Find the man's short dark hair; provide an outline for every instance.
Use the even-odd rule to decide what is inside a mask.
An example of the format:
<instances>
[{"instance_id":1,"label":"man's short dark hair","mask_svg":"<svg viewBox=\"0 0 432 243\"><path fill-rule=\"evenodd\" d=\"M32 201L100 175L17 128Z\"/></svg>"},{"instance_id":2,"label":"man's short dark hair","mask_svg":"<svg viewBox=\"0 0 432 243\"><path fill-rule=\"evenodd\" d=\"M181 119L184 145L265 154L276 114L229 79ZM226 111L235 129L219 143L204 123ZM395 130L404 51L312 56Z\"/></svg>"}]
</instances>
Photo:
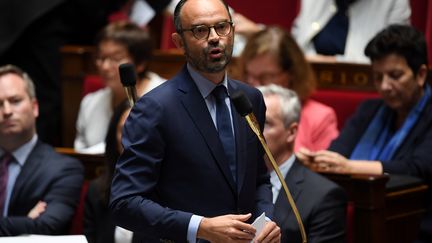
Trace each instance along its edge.
<instances>
[{"instance_id":1,"label":"man's short dark hair","mask_svg":"<svg viewBox=\"0 0 432 243\"><path fill-rule=\"evenodd\" d=\"M408 65L412 70L414 74L417 74L421 65L428 65L426 41L424 35L413 27L406 25L395 24L387 27L377 34L367 45L364 53L373 61L380 59L391 54L396 54L404 57Z\"/></svg>"},{"instance_id":2,"label":"man's short dark hair","mask_svg":"<svg viewBox=\"0 0 432 243\"><path fill-rule=\"evenodd\" d=\"M176 6L174 13L174 22L175 28L177 33L181 34L182 30L182 28L180 16L181 10L183 6L187 1L188 0L180 0ZM227 4L224 0L220 0L224 5L228 13L230 20L231 22L232 20L232 18L230 13L229 8Z\"/></svg>"}]
</instances>

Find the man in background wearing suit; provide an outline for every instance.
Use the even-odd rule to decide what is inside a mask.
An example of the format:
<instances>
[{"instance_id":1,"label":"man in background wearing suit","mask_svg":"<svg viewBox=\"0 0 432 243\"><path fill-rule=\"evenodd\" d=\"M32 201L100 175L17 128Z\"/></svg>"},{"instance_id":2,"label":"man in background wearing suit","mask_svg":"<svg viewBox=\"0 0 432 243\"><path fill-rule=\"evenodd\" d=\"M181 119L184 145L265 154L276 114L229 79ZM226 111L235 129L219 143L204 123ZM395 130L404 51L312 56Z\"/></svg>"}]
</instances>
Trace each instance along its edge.
<instances>
[{"instance_id":1,"label":"man in background wearing suit","mask_svg":"<svg viewBox=\"0 0 432 243\"><path fill-rule=\"evenodd\" d=\"M296 137L298 125L300 117L301 107L300 102L295 92L273 84L271 85L259 87L264 96L265 103L267 108L264 134L270 150L274 156L276 162L285 178L286 183L298 208L303 223L307 234L308 242L312 243L323 242L345 242L345 231L344 227L346 219L345 212L347 199L344 190L334 183L318 174L309 170L300 163L293 152L294 141ZM302 242L299 228L293 212L289 204L285 193L277 176L269 164L268 166L271 171L271 180L273 192L274 214L276 223L280 226L282 235L282 242Z\"/></svg>"},{"instance_id":2,"label":"man in background wearing suit","mask_svg":"<svg viewBox=\"0 0 432 243\"><path fill-rule=\"evenodd\" d=\"M141 97L132 109L124 127L123 140L124 151L117 163L112 185L110 207L117 224L132 231L144 238L142 242L194 242L204 240L214 242L250 242L255 235L255 228L249 223L263 212L272 219L271 186L259 142L243 118L235 112L227 95L231 94L237 90L242 90L250 99L254 107L254 111L262 127L265 119L265 104L259 91L242 83L228 78L226 74L226 67L232 55L234 28L226 4L221 0L181 0L177 6L174 15L176 31L172 36L174 43L185 53L187 64L175 77ZM261 234L257 235L257 240L268 242L280 242L280 228L273 222L268 219Z\"/></svg>"},{"instance_id":3,"label":"man in background wearing suit","mask_svg":"<svg viewBox=\"0 0 432 243\"><path fill-rule=\"evenodd\" d=\"M83 169L79 161L61 155L55 152L52 147L38 140L35 122L39 112L34 85L28 75L15 66L8 65L0 67L0 215L0 236L11 236L25 234L66 234L79 199L80 191L83 180Z\"/></svg>"}]
</instances>

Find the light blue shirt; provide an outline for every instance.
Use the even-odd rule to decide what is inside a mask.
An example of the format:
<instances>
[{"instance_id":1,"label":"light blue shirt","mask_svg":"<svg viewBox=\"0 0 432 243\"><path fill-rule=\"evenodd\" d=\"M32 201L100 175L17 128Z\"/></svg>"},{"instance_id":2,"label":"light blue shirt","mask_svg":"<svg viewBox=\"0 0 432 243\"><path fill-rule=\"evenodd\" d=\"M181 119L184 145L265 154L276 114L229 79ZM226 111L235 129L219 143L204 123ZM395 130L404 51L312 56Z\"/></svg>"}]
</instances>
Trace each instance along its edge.
<instances>
[{"instance_id":1,"label":"light blue shirt","mask_svg":"<svg viewBox=\"0 0 432 243\"><path fill-rule=\"evenodd\" d=\"M8 211L10 200L15 183L16 180L30 153L33 149L36 144L38 138L36 134L29 141L14 151L12 151L13 158L12 162L8 165L8 178L6 196L3 212L3 217L8 217ZM0 158L6 152L0 148Z\"/></svg>"},{"instance_id":2,"label":"light blue shirt","mask_svg":"<svg viewBox=\"0 0 432 243\"><path fill-rule=\"evenodd\" d=\"M216 113L216 99L210 94L217 85L207 79L194 70L188 63L187 68L193 80L197 86L202 96L206 103L206 105L212 118L214 124L217 130ZM189 243L195 243L197 238L197 233L200 223L203 218L203 216L193 215L190 220L188 227L187 239ZM233 134L234 135L234 131L233 120L231 112L231 108L230 99L227 97L225 101L229 109ZM227 90L229 96L227 75L225 74L224 78L221 84L225 86Z\"/></svg>"},{"instance_id":3,"label":"light blue shirt","mask_svg":"<svg viewBox=\"0 0 432 243\"><path fill-rule=\"evenodd\" d=\"M270 181L272 185L273 201L273 203L274 205L278 197L278 195L282 186L281 182L280 182L276 173L273 169L270 174ZM293 153L287 160L280 165L279 164L279 169L285 180L285 178L289 170L292 166L295 160L295 156Z\"/></svg>"}]
</instances>

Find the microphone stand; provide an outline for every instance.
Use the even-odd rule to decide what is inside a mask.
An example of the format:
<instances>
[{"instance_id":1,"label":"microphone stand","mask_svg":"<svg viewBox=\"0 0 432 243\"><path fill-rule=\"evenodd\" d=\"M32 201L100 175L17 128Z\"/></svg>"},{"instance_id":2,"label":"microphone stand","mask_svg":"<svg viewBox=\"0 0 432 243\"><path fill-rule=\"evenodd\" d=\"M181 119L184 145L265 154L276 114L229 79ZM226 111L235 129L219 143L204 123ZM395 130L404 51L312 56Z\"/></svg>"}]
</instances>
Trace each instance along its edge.
<instances>
[{"instance_id":1,"label":"microphone stand","mask_svg":"<svg viewBox=\"0 0 432 243\"><path fill-rule=\"evenodd\" d=\"M137 99L137 92L135 86L131 86L133 87L124 87L129 103L130 107L133 107Z\"/></svg>"},{"instance_id":2,"label":"microphone stand","mask_svg":"<svg viewBox=\"0 0 432 243\"><path fill-rule=\"evenodd\" d=\"M137 93L135 85L136 85L136 77L137 77L134 65L131 63L124 63L119 65L119 68L120 80L125 90L130 106L132 108L137 100Z\"/></svg>"},{"instance_id":3,"label":"microphone stand","mask_svg":"<svg viewBox=\"0 0 432 243\"><path fill-rule=\"evenodd\" d=\"M239 111L238 107L245 105L244 102L248 103L247 105L250 112L238 112L243 116L244 116L248 124L252 130L256 135L261 143L261 144L265 151L266 156L270 161L273 168L276 173L281 184L284 190L287 197L289 203L293 211L299 227L303 243L307 243L307 239L305 230L300 215L290 192L276 162L265 141L265 139L260 129L259 124L255 116L252 111L252 106L250 102L247 98L243 93L238 93L233 95L233 99L235 107Z\"/></svg>"}]
</instances>

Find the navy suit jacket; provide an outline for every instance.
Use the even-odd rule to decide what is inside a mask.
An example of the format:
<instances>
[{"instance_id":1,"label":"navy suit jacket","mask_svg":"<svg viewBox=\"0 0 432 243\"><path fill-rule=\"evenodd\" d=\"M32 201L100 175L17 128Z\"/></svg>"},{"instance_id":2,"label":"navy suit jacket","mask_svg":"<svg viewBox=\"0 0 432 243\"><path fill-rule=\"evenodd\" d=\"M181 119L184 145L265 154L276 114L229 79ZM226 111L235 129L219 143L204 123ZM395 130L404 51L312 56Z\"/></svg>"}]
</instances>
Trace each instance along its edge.
<instances>
[{"instance_id":1,"label":"navy suit jacket","mask_svg":"<svg viewBox=\"0 0 432 243\"><path fill-rule=\"evenodd\" d=\"M346 211L347 197L344 190L336 184L320 175L304 167L297 159L293 164L285 178L285 181L292 195L297 207L307 234L308 242L313 243L323 242L336 243L346 241L345 234ZM274 206L274 220L280 226L282 235L281 242L302 243L301 234L294 214L282 187Z\"/></svg>"},{"instance_id":2,"label":"navy suit jacket","mask_svg":"<svg viewBox=\"0 0 432 243\"><path fill-rule=\"evenodd\" d=\"M264 211L271 219L273 207L271 200L271 187L268 173L263 160L263 153L258 140L243 118L232 108L236 145L238 178L237 185L232 177L226 157L216 129L204 100L185 66L173 79L166 82L145 95L134 106L126 122L123 133L123 144L125 149L117 164L111 191L111 207L116 223L146 237L145 242L158 242L162 240L185 242L187 238L187 229L192 214L211 217L227 214L235 214L252 213L252 220ZM265 106L262 96L258 90L235 80L228 80L228 89L231 94L237 90L243 90L252 102L256 116L262 129L265 117Z\"/></svg>"},{"instance_id":3,"label":"navy suit jacket","mask_svg":"<svg viewBox=\"0 0 432 243\"><path fill-rule=\"evenodd\" d=\"M29 156L16 180L11 197L8 210L8 216L0 219L0 236L10 236L24 234L67 234L76 206L78 203L84 175L84 171L80 162L72 158L58 154L51 146L38 141ZM47 203L47 209L35 220L26 217L30 211L39 201L43 201Z\"/></svg>"}]
</instances>

